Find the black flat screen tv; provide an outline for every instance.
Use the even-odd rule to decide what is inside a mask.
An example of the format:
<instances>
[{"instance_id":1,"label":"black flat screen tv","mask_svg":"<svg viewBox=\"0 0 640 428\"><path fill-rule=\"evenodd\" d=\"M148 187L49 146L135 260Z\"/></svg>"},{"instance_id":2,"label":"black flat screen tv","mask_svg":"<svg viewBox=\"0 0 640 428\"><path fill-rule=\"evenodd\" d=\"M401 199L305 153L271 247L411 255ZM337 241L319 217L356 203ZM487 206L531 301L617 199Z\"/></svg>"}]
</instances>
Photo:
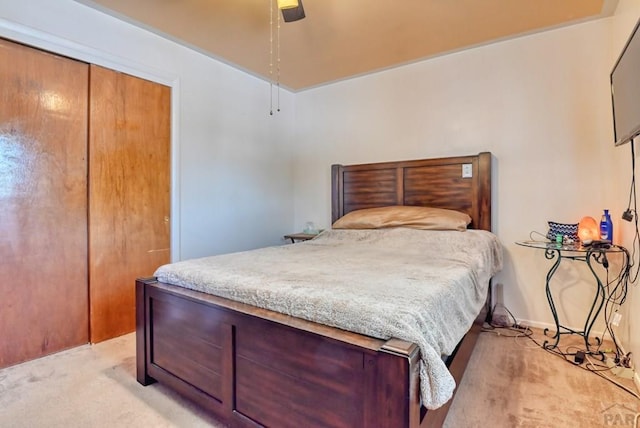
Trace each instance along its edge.
<instances>
[{"instance_id":1,"label":"black flat screen tv","mask_svg":"<svg viewBox=\"0 0 640 428\"><path fill-rule=\"evenodd\" d=\"M640 39L639 20L610 74L614 129L614 138L616 146L627 143L640 134Z\"/></svg>"}]
</instances>

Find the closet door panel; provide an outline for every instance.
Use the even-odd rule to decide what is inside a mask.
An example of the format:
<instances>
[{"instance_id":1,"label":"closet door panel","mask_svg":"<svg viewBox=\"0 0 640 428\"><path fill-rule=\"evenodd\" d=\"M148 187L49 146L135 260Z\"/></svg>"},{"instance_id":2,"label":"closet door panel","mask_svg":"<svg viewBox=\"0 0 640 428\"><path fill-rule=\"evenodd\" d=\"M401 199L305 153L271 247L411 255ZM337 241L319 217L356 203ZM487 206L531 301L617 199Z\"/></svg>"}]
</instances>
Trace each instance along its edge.
<instances>
[{"instance_id":1,"label":"closet door panel","mask_svg":"<svg viewBox=\"0 0 640 428\"><path fill-rule=\"evenodd\" d=\"M157 267L170 261L169 209L170 205L170 88L162 85L92 65L90 70L89 205L89 275L91 334L90 340L95 343L135 330L135 299L134 286L136 277L151 276Z\"/></svg>"},{"instance_id":2,"label":"closet door panel","mask_svg":"<svg viewBox=\"0 0 640 428\"><path fill-rule=\"evenodd\" d=\"M8 366L88 342L87 237L87 143L88 65L0 39L0 367Z\"/></svg>"}]
</instances>

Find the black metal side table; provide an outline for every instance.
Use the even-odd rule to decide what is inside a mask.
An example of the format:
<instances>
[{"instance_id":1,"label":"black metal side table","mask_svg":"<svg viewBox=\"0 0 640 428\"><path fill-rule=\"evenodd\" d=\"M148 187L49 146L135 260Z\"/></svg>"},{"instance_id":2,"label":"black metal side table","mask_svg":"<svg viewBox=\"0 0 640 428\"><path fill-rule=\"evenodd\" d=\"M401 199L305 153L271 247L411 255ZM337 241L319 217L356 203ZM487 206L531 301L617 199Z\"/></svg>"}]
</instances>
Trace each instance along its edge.
<instances>
[{"instance_id":1,"label":"black metal side table","mask_svg":"<svg viewBox=\"0 0 640 428\"><path fill-rule=\"evenodd\" d=\"M543 347L547 349L557 348L561 335L566 334L576 334L583 337L587 351L591 351L591 345L589 338L593 326L607 298L607 290L594 268L594 263L608 267L607 255L613 253L622 253L627 251L624 247L613 245L602 247L583 246L579 244L564 244L552 242L532 241L520 241L515 244L531 248L543 250L546 259L555 261L546 275L546 296L554 319L556 330L554 334L550 336L548 327L544 331L545 336L549 336L551 341L545 340ZM561 324L558 315L551 290L550 283L553 276L563 260L571 260L585 262L588 266L596 282L597 287L593 302L586 318L583 330L575 330ZM596 345L601 344L601 338L595 336Z\"/></svg>"}]
</instances>

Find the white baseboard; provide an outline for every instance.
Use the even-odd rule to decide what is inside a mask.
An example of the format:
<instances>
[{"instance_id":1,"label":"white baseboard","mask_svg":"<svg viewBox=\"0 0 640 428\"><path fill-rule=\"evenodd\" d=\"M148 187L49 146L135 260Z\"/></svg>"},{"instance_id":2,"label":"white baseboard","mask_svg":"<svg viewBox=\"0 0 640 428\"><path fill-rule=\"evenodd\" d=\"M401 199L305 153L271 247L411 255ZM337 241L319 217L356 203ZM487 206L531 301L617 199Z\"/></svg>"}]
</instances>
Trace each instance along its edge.
<instances>
[{"instance_id":1,"label":"white baseboard","mask_svg":"<svg viewBox=\"0 0 640 428\"><path fill-rule=\"evenodd\" d=\"M535 321L520 319L522 320L518 320L518 324L524 326L536 328L544 330L545 328L555 332L556 328L555 324L539 322ZM590 337L598 337L602 338L605 332L601 331L592 330L590 333ZM579 331L584 327L569 327L575 330Z\"/></svg>"},{"instance_id":2,"label":"white baseboard","mask_svg":"<svg viewBox=\"0 0 640 428\"><path fill-rule=\"evenodd\" d=\"M551 330L555 330L555 325L553 324L543 323L535 321L520 319L519 321L518 319L518 324L524 326L541 329L543 329L547 328Z\"/></svg>"}]
</instances>

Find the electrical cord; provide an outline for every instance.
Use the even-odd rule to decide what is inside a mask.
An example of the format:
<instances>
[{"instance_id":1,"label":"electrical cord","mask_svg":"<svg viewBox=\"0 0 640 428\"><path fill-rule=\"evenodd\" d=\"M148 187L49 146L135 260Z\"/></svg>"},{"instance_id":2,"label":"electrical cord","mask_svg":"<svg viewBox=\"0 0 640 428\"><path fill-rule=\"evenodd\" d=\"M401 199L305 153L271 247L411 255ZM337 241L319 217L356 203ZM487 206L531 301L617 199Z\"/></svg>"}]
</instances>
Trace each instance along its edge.
<instances>
[{"instance_id":1,"label":"electrical cord","mask_svg":"<svg viewBox=\"0 0 640 428\"><path fill-rule=\"evenodd\" d=\"M611 316L617 313L617 309L626 301L628 290L629 275L631 267L630 262L630 257L628 251L623 247L615 246L622 251L623 259L619 273L614 279L610 280L609 277L610 272L608 265L603 265L606 270L606 280L603 286L605 289L604 314L605 326L605 334L608 333L613 341L615 349L615 362L626 361L627 365L631 354L623 355L620 344L612 327L612 323ZM597 349L599 351L603 341L601 341Z\"/></svg>"},{"instance_id":2,"label":"electrical cord","mask_svg":"<svg viewBox=\"0 0 640 428\"><path fill-rule=\"evenodd\" d=\"M491 310L492 317L492 323L491 325L495 327L504 327L504 325L497 325L493 323L493 314L495 314L496 309L498 306L504 309L508 314L513 322L512 325L517 325L517 320L515 316L513 314L504 304L500 303L495 303Z\"/></svg>"},{"instance_id":3,"label":"electrical cord","mask_svg":"<svg viewBox=\"0 0 640 428\"><path fill-rule=\"evenodd\" d=\"M631 152L632 172L632 176L629 194L629 200L627 209L623 214L622 218L630 222L633 217L634 225L634 237L632 243L630 264L632 268L635 267L635 272L631 273L630 278L632 284L636 284L636 281L640 272L640 260L636 260L636 258L640 252L640 231L638 223L637 194L636 196L635 164L635 137L630 142ZM631 209L632 203L633 201L633 209Z\"/></svg>"},{"instance_id":4,"label":"electrical cord","mask_svg":"<svg viewBox=\"0 0 640 428\"><path fill-rule=\"evenodd\" d=\"M531 241L542 242L548 242L549 240L545 234L535 231L531 231L529 235L529 237ZM534 238L534 235L538 235L544 239L541 240Z\"/></svg>"}]
</instances>

